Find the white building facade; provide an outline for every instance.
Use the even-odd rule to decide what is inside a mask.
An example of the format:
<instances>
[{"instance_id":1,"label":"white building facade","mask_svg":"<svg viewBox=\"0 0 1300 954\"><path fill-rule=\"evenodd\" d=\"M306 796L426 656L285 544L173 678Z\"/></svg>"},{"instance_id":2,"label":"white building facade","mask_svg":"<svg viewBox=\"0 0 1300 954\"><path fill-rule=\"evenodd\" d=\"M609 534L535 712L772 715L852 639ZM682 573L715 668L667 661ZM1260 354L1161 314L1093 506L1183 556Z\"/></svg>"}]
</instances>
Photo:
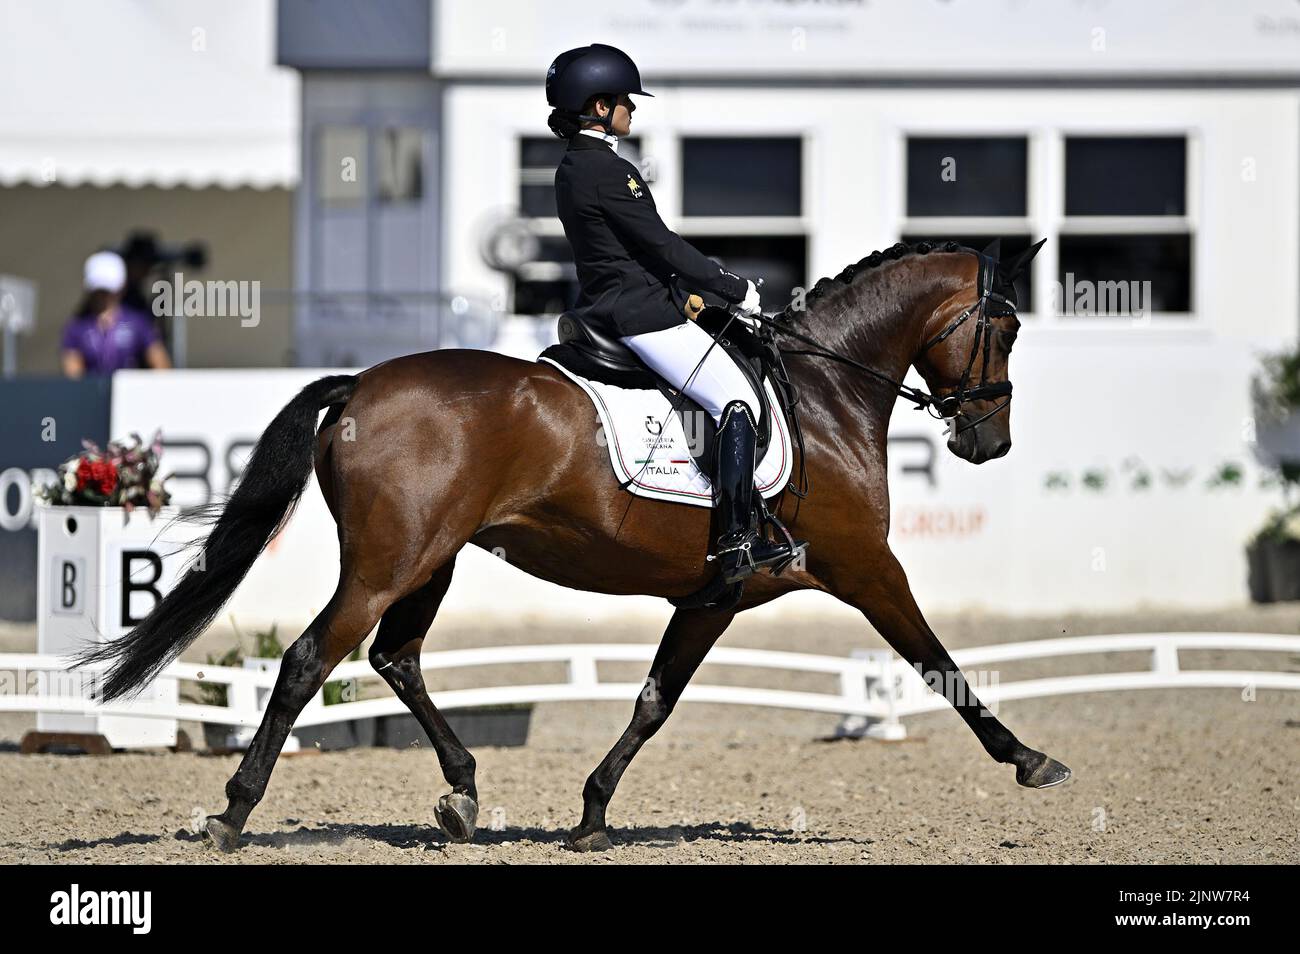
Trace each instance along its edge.
<instances>
[{"instance_id":1,"label":"white building facade","mask_svg":"<svg viewBox=\"0 0 1300 954\"><path fill-rule=\"evenodd\" d=\"M924 605L1031 611L1232 603L1245 597L1244 543L1279 495L1253 461L1249 381L1259 353L1293 344L1300 326L1300 10L1288 3L1205 4L1167 0L1138 5L723 2L716 0L635 0L618 4L447 3L435 5L432 71L443 86L443 280L447 289L534 313L565 297L566 249L546 195L558 144L545 128L544 70L555 53L593 41L617 44L637 60L653 99L639 99L631 146L670 225L737 270L766 277L765 304L779 308L794 290L901 239L950 236L971 243L1000 235L1005 251L1046 237L1021 306L1024 325L1013 359L1013 451L977 470L947 455L938 428L900 403L891 433L893 540ZM514 235L500 223L532 233L532 260L505 270L482 254L485 234Z\"/></svg>"}]
</instances>

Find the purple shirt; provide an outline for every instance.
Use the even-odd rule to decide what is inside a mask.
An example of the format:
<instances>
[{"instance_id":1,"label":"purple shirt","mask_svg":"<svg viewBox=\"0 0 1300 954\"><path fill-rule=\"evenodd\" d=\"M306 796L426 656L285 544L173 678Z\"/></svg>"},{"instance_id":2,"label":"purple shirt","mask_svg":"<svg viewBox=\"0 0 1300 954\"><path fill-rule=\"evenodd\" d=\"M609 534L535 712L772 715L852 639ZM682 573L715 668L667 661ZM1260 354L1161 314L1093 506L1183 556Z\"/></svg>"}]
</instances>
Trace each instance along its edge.
<instances>
[{"instance_id":1,"label":"purple shirt","mask_svg":"<svg viewBox=\"0 0 1300 954\"><path fill-rule=\"evenodd\" d=\"M71 317L64 328L61 348L78 352L82 356L87 373L107 374L120 369L143 367L145 353L149 347L161 340L153 321L148 315L120 304L116 309L115 320L107 328L101 327L98 315Z\"/></svg>"}]
</instances>

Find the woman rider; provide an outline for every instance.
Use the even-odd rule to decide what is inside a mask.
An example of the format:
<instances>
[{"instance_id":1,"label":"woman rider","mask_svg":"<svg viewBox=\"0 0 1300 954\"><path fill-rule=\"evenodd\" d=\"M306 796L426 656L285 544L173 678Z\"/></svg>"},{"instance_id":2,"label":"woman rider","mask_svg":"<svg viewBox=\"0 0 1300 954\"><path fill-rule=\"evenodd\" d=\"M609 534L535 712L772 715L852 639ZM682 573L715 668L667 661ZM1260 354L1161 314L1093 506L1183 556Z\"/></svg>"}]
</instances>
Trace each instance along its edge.
<instances>
[{"instance_id":1,"label":"woman rider","mask_svg":"<svg viewBox=\"0 0 1300 954\"><path fill-rule=\"evenodd\" d=\"M698 298L686 308L693 293L708 292L737 305L746 317L760 313L756 284L723 269L665 226L638 168L617 155L618 137L628 135L634 106L628 94L645 95L636 65L625 53L611 46L595 44L562 53L547 70L547 102L554 108L547 123L555 134L569 142L555 176L558 215L573 251L581 290L576 307L585 319L597 322L620 338L654 372L702 406L718 424L712 480L720 533L716 549L724 581L733 582L793 555L787 543L771 543L754 528L752 502L757 422L763 406L747 379L711 335L690 319L698 314Z\"/></svg>"}]
</instances>

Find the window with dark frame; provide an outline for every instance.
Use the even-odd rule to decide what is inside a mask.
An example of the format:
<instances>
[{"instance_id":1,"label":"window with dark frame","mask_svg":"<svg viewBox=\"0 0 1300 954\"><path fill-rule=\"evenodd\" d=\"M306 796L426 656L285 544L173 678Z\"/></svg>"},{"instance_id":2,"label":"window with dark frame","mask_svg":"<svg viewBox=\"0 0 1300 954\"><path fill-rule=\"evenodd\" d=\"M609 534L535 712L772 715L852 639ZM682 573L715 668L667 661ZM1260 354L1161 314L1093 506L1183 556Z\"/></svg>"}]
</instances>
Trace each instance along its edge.
<instances>
[{"instance_id":1,"label":"window with dark frame","mask_svg":"<svg viewBox=\"0 0 1300 954\"><path fill-rule=\"evenodd\" d=\"M681 140L683 234L691 243L735 273L751 279L763 279L759 294L764 310L777 311L788 305L796 288L806 286L808 242L804 225L797 221L803 214L803 140L797 136L765 137L686 137ZM748 220L736 233L719 230L716 222L693 224L692 220L730 219ZM755 219L772 219L759 234L745 234Z\"/></svg>"},{"instance_id":2,"label":"window with dark frame","mask_svg":"<svg viewBox=\"0 0 1300 954\"><path fill-rule=\"evenodd\" d=\"M1189 314L1193 311L1192 288L1193 236L1187 217L1187 137L1181 136L1089 136L1065 137L1064 206L1066 217L1059 240L1059 277L1064 315L1119 316L1137 313ZM1104 217L1103 231L1098 231L1090 220Z\"/></svg>"},{"instance_id":3,"label":"window with dark frame","mask_svg":"<svg viewBox=\"0 0 1300 954\"><path fill-rule=\"evenodd\" d=\"M1059 316L1126 317L1136 314L1186 315L1191 313L1195 240L1188 212L1188 138L1183 135L1089 135L1064 136L1064 166L1061 171L1063 220L1057 237L1059 297ZM995 236L1002 237L1002 256L1007 259L1034 241L1029 213L1028 136L983 137L918 135L907 138L904 241L955 241L979 249ZM1017 282L1017 296L1022 312L1033 308L1033 275L1028 273ZM970 229L959 229L953 220L970 219Z\"/></svg>"},{"instance_id":4,"label":"window with dark frame","mask_svg":"<svg viewBox=\"0 0 1300 954\"><path fill-rule=\"evenodd\" d=\"M681 208L684 216L751 216L796 217L802 215L802 141L796 137L740 138L720 137L685 137L681 141L683 191Z\"/></svg>"},{"instance_id":5,"label":"window with dark frame","mask_svg":"<svg viewBox=\"0 0 1300 954\"><path fill-rule=\"evenodd\" d=\"M1070 136L1065 139L1065 216L1184 216L1186 212L1186 138L1181 136L1135 137Z\"/></svg>"},{"instance_id":6,"label":"window with dark frame","mask_svg":"<svg viewBox=\"0 0 1300 954\"><path fill-rule=\"evenodd\" d=\"M980 251L996 238L1001 240L1002 258L1009 258L1029 247L1031 240L1025 220L1028 212L1028 138L1023 136L914 136L907 140L906 161L907 174L905 202L909 225L901 239L906 242L926 241L939 244L950 240ZM926 219L1006 220L1002 228L986 221L967 230L950 228L927 230ZM1031 269L1016 280L1017 305L1027 311L1032 307L1033 277Z\"/></svg>"},{"instance_id":7,"label":"window with dark frame","mask_svg":"<svg viewBox=\"0 0 1300 954\"><path fill-rule=\"evenodd\" d=\"M946 217L961 216L1022 217L1027 214L1027 176L1028 146L1026 137L939 137L917 136L907 140L906 210L908 217Z\"/></svg>"}]
</instances>

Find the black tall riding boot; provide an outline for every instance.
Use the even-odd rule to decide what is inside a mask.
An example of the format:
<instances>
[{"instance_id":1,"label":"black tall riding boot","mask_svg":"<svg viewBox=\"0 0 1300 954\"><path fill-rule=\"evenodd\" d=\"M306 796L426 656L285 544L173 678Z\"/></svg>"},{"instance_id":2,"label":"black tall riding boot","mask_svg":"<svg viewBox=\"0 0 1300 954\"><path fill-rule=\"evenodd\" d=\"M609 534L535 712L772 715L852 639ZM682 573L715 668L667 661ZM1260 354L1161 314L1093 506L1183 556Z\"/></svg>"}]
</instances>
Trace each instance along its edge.
<instances>
[{"instance_id":1,"label":"black tall riding boot","mask_svg":"<svg viewBox=\"0 0 1300 954\"><path fill-rule=\"evenodd\" d=\"M752 502L757 434L746 404L736 401L724 408L716 435L713 483L715 508L720 530L716 551L723 580L729 583L745 579L761 567L778 563L795 555L787 543L774 544L756 530Z\"/></svg>"}]
</instances>

